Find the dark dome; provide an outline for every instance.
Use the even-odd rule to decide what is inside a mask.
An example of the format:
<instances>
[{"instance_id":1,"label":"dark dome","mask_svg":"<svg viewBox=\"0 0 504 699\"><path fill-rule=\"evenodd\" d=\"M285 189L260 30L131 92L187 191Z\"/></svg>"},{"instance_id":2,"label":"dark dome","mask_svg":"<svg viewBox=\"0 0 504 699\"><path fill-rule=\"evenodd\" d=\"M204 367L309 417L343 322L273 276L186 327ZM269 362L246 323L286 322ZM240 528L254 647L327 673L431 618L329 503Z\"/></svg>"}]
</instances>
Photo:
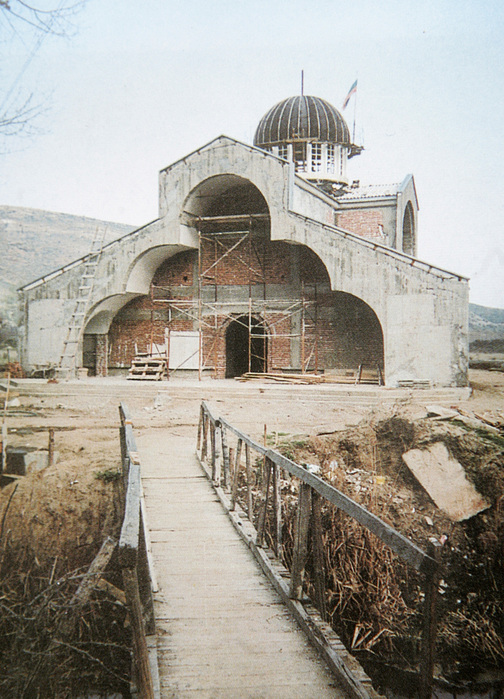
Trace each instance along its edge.
<instances>
[{"instance_id":1,"label":"dark dome","mask_svg":"<svg viewBox=\"0 0 504 699\"><path fill-rule=\"evenodd\" d=\"M302 95L288 98L280 102L273 107L264 115L259 124L254 137L254 146L265 147L295 140L305 140L326 142L351 146L350 134L346 123L338 110L326 101L318 97Z\"/></svg>"}]
</instances>

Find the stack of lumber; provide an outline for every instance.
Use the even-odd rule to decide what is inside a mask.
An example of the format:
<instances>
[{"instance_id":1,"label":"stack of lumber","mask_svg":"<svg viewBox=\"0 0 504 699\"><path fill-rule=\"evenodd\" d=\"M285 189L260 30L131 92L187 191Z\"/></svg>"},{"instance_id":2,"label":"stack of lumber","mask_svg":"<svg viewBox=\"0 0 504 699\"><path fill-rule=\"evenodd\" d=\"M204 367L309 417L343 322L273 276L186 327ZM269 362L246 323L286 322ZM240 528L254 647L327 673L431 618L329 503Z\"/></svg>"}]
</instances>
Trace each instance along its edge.
<instances>
[{"instance_id":1,"label":"stack of lumber","mask_svg":"<svg viewBox=\"0 0 504 699\"><path fill-rule=\"evenodd\" d=\"M161 380L167 375L167 364L166 359L157 357L156 358L148 356L138 356L133 359L131 368L129 370L128 379L139 380L152 380L156 381Z\"/></svg>"},{"instance_id":2,"label":"stack of lumber","mask_svg":"<svg viewBox=\"0 0 504 699\"><path fill-rule=\"evenodd\" d=\"M313 374L298 374L276 373L261 373L247 372L236 379L242 381L258 380L263 381L273 381L282 383L299 384L317 384L323 382L323 378L321 375Z\"/></svg>"},{"instance_id":3,"label":"stack of lumber","mask_svg":"<svg viewBox=\"0 0 504 699\"><path fill-rule=\"evenodd\" d=\"M332 374L295 374L278 372L260 373L249 372L235 378L240 381L251 381L255 380L262 381L270 381L282 383L297 384L348 384L353 385L357 383L362 384L370 384L379 385L379 379L376 373L371 373L359 375L353 372L344 375Z\"/></svg>"}]
</instances>

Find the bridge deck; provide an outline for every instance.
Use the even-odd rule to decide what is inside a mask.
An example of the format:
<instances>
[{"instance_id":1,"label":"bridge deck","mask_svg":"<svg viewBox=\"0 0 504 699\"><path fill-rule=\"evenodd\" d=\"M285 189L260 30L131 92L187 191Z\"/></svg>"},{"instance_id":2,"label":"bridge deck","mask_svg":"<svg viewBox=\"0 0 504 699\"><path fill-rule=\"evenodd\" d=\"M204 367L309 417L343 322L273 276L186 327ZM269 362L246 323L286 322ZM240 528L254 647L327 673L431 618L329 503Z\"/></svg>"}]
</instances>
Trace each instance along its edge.
<instances>
[{"instance_id":1,"label":"bridge deck","mask_svg":"<svg viewBox=\"0 0 504 699\"><path fill-rule=\"evenodd\" d=\"M322 662L311 648L234 529L194 456L194 438L178 437L164 430L156 438L139 435L138 444L141 457L146 506L159 592L155 595L155 606L161 697L233 698L252 697L320 699L346 697Z\"/></svg>"}]
</instances>

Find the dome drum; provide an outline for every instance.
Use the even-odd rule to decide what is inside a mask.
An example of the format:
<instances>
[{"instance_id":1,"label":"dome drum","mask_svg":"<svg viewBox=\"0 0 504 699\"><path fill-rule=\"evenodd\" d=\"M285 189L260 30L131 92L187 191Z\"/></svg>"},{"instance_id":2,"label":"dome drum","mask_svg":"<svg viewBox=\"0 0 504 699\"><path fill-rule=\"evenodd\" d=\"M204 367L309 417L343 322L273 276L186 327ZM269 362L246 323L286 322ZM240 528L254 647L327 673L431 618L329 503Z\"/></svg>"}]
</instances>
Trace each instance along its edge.
<instances>
[{"instance_id":1,"label":"dome drum","mask_svg":"<svg viewBox=\"0 0 504 699\"><path fill-rule=\"evenodd\" d=\"M346 164L348 159L360 153L362 148L352 144L348 127L340 112L327 102L317 97L302 95L285 99L269 110L259 123L254 138L254 145L294 163L298 174L307 179L346 183Z\"/></svg>"}]
</instances>

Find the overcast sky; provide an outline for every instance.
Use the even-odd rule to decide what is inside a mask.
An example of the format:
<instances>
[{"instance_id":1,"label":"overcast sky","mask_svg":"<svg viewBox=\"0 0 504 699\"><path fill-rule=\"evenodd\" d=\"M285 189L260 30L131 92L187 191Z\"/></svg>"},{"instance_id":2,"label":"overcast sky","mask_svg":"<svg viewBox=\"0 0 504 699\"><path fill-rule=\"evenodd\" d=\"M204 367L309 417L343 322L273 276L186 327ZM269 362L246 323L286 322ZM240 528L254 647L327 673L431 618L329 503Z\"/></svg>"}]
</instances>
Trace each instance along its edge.
<instances>
[{"instance_id":1,"label":"overcast sky","mask_svg":"<svg viewBox=\"0 0 504 699\"><path fill-rule=\"evenodd\" d=\"M349 177L365 183L399 183L408 172L415 176L420 205L419 257L433 264L471 277L471 302L504 308L504 2L500 0L271 0L89 0L73 19L74 34L67 38L47 36L37 49L36 35L17 26L17 34L0 16L0 95L14 102L31 94L44 108L34 136L0 141L0 204L37 208L138 225L157 218L157 171L223 133L251 144L258 121L268 109L283 98L300 93L300 72L305 71L305 93L325 98L339 109L353 81L357 78L356 139L366 149L349 163ZM352 129L355 109L352 101L343 114ZM56 6L59 0L38 0L38 6Z\"/></svg>"}]
</instances>

